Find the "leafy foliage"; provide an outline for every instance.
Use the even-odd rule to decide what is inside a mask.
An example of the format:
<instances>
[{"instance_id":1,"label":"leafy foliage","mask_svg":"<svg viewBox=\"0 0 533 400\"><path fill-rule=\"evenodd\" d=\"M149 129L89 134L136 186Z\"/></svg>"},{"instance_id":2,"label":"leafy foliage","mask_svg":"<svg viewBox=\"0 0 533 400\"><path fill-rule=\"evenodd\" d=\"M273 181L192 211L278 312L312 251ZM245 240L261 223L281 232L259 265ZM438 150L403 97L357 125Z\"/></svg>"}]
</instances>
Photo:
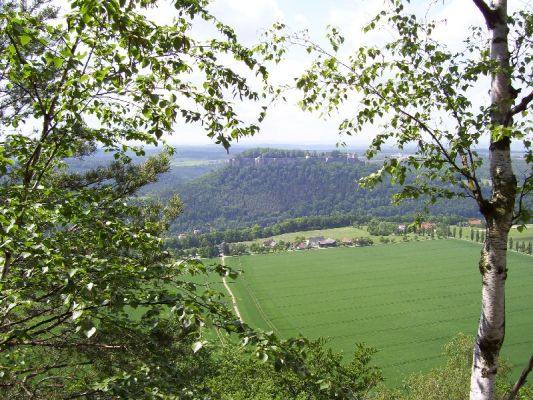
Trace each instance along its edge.
<instances>
[{"instance_id":1,"label":"leafy foliage","mask_svg":"<svg viewBox=\"0 0 533 400\"><path fill-rule=\"evenodd\" d=\"M232 30L205 11L206 1L174 1L177 16L172 25L158 25L145 17L145 9L155 5L156 1L74 0L62 19L56 19L57 11L44 0L32 3L9 1L0 3L0 120L2 144L0 158L0 386L8 398L63 399L85 397L99 399L124 398L192 398L216 396L204 382L217 368L206 348L209 344L204 335L207 326L239 334L244 344L251 344L258 359L275 361L281 371L298 371L297 377L310 385L321 378L305 364L306 338L281 340L271 333L254 332L234 318L217 293L195 275L214 273L234 277L236 273L221 265L207 267L195 260L176 261L163 247L161 238L172 220L182 212L183 204L177 196L169 196L166 203L134 197L143 186L155 182L160 174L169 170L172 149L136 164L130 155L144 156L143 145L160 144L162 135L172 131L176 122L200 123L208 135L227 148L233 139L256 132L258 126L241 123L234 110L234 100L257 101L260 97L243 78L219 60L229 56L263 79L267 72L252 56L252 52L238 43ZM94 168L75 170L66 168L75 158L90 155L96 150L113 154L114 162ZM213 24L220 36L201 43L190 36L194 17Z\"/></svg>"},{"instance_id":2,"label":"leafy foliage","mask_svg":"<svg viewBox=\"0 0 533 400\"><path fill-rule=\"evenodd\" d=\"M382 379L380 371L369 363L374 350L361 345L356 346L353 356L349 362L344 361L342 356L331 351L324 340L320 339L308 344L306 351L308 373L322 378L312 381L302 380L297 372L279 374L279 365L268 365L254 359L244 358L242 352L232 347L222 349L222 354L218 357L219 366L217 373L207 384L216 393L220 393L222 399L244 400L249 399L317 399L355 399L363 397L378 384Z\"/></svg>"},{"instance_id":3,"label":"leafy foliage","mask_svg":"<svg viewBox=\"0 0 533 400\"><path fill-rule=\"evenodd\" d=\"M156 1L74 1L61 19L55 19L58 10L47 6L48 2L0 2L0 174L0 385L9 398L71 398L93 396L97 398L134 398L177 397L194 389L194 368L188 371L187 360L203 346L202 329L208 323L230 331L249 332L236 322L214 291L191 280L190 275L208 272L202 264L192 261L177 262L162 247L161 236L183 208L178 197L171 197L166 204L132 198L139 189L169 169L170 149L139 164L132 164L129 154L144 155L143 145L160 143L162 134L170 133L178 120L204 125L207 135L227 147L232 139L256 131L256 125L244 126L234 112L233 98L255 101L260 96L249 87L247 81L218 60L228 55L264 78L267 72L251 56L251 52L236 41L235 33L204 10L205 2L175 1L176 19L172 25L163 26L146 19L144 10ZM66 169L66 160L90 154L97 149L114 155L115 163L75 173ZM214 25L220 36L202 44L189 36L194 16ZM252 333L248 340L256 344L262 337ZM264 352L271 351L267 340L260 345ZM214 270L225 275L229 271L218 265Z\"/></svg>"}]
</instances>

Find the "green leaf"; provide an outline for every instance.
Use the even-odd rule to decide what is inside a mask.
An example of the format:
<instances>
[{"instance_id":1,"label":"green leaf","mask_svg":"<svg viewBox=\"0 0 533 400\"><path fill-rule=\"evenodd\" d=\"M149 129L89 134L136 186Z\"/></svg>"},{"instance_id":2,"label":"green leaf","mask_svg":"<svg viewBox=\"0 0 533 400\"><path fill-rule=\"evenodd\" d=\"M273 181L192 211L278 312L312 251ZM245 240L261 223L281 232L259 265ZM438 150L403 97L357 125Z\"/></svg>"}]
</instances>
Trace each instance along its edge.
<instances>
[{"instance_id":1,"label":"green leaf","mask_svg":"<svg viewBox=\"0 0 533 400\"><path fill-rule=\"evenodd\" d=\"M320 390L325 390L330 388L331 386L331 382L328 380L320 380L319 382L318 380Z\"/></svg>"},{"instance_id":2,"label":"green leaf","mask_svg":"<svg viewBox=\"0 0 533 400\"><path fill-rule=\"evenodd\" d=\"M64 58L58 57L54 57L53 60L53 62L56 68L62 67L60 66L63 65L64 60L62 59Z\"/></svg>"},{"instance_id":3,"label":"green leaf","mask_svg":"<svg viewBox=\"0 0 533 400\"><path fill-rule=\"evenodd\" d=\"M23 46L25 46L31 41L31 37L27 35L23 35L20 37L20 41Z\"/></svg>"}]
</instances>

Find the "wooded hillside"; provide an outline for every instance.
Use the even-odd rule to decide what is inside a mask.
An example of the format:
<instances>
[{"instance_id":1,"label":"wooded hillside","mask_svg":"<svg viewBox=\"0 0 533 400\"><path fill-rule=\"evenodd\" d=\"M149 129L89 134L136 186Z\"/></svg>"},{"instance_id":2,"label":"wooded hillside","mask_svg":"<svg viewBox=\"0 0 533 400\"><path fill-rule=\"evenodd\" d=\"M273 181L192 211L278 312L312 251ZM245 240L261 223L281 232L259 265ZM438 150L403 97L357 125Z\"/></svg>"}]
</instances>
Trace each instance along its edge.
<instances>
[{"instance_id":1,"label":"wooded hillside","mask_svg":"<svg viewBox=\"0 0 533 400\"><path fill-rule=\"evenodd\" d=\"M289 162L273 162L260 165L228 166L175 188L185 204L185 213L171 226L171 231L178 232L199 228L213 227L218 229L251 226L255 224L268 225L284 219L303 216L322 215L329 215L337 213L354 213L381 217L408 213L413 215L420 210L423 200L406 202L398 206L393 206L390 199L395 189L389 183L381 185L370 191L358 187L357 180L377 170L377 164L351 163L344 161L325 162L321 159L294 159ZM456 199L433 206L430 210L434 215L458 215L466 217L477 216L477 209L465 201Z\"/></svg>"}]
</instances>

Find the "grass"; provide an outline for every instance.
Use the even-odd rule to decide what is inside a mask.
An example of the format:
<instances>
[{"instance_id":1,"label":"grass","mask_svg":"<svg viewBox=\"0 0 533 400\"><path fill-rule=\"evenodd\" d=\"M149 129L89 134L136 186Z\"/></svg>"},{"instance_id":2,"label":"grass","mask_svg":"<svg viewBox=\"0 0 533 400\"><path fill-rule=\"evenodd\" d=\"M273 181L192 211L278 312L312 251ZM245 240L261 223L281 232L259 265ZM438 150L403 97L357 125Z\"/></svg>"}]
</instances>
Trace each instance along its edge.
<instances>
[{"instance_id":1,"label":"grass","mask_svg":"<svg viewBox=\"0 0 533 400\"><path fill-rule=\"evenodd\" d=\"M382 367L389 385L396 385L410 373L429 370L443 361L442 346L460 331L472 335L476 333L480 302L480 277L477 267L480 245L466 241L452 240L429 240L384 246L314 250L227 258L228 265L245 270L243 277L230 284L237 298L243 319L251 325L274 331L285 337L301 334L310 337L327 337L335 350L351 353L356 342L364 342L379 349L374 362ZM507 283L507 332L503 355L516 364L515 373L524 365L533 345L533 303L531 295L533 280L533 259L528 255L509 253L509 277Z\"/></svg>"},{"instance_id":2,"label":"grass","mask_svg":"<svg viewBox=\"0 0 533 400\"><path fill-rule=\"evenodd\" d=\"M367 230L350 226L346 227L334 228L317 230L301 231L271 236L274 240L278 241L282 240L286 242L293 242L296 237L303 237L307 238L311 237L322 236L328 238L339 240L346 238L353 239L357 237L368 237L372 239L375 244L379 244L380 236L374 236L369 234ZM402 235L390 235L386 237L391 241L400 242L403 240ZM268 238L264 238L242 243L249 245L254 242L261 243ZM410 234L406 236L411 240L417 235ZM419 240L424 240L426 237L418 235Z\"/></svg>"},{"instance_id":3,"label":"grass","mask_svg":"<svg viewBox=\"0 0 533 400\"><path fill-rule=\"evenodd\" d=\"M515 227L510 230L509 235L514 240L525 241L523 242L533 241L533 224L528 224L525 229L521 232ZM462 229L463 233L462 238L470 240L471 230L473 230L475 235L475 231L484 232L484 228L475 228L463 227ZM459 227L456 227L457 232L459 231Z\"/></svg>"},{"instance_id":4,"label":"grass","mask_svg":"<svg viewBox=\"0 0 533 400\"><path fill-rule=\"evenodd\" d=\"M533 241L533 224L528 224L525 229L521 232L516 228L512 228L509 233L509 235L514 239L512 240L527 241Z\"/></svg>"}]
</instances>

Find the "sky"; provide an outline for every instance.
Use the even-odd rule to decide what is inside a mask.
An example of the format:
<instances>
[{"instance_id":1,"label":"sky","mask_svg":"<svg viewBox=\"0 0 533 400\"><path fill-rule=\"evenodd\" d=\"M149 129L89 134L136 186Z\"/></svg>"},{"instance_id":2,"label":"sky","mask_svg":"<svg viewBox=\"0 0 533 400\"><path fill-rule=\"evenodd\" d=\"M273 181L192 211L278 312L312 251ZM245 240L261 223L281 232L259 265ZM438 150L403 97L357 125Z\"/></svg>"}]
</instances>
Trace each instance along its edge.
<instances>
[{"instance_id":1,"label":"sky","mask_svg":"<svg viewBox=\"0 0 533 400\"><path fill-rule=\"evenodd\" d=\"M364 36L360 28L384 7L384 0L212 0L209 8L218 19L233 27L242 43L249 46L259 42L261 33L275 22L282 21L293 31L307 29L312 39L321 43L324 39L327 24L338 28L346 39L345 48L347 52L361 45L385 41L390 34L383 30ZM316 115L305 113L296 106L298 98L296 93L288 93L286 103L279 102L270 107L267 118L261 126L261 130L256 136L240 139L239 143L245 145L268 144L288 144L305 146L318 144L335 146L339 142L344 142L350 147L363 147L369 143L377 128L368 129L355 137L340 137L337 132L338 123L347 115L333 115L327 120L321 119ZM419 15L429 15L442 22L436 33L437 38L443 39L450 48L459 47L466 36L471 25L484 25L483 19L471 0L411 0L410 9ZM292 79L304 70L311 60L300 52L289 52L285 60L279 65L269 70L274 81L290 83ZM213 143L199 127L178 124L173 135L166 138L171 145L203 144ZM150 10L149 14L153 19L162 23L171 23L172 12L171 0L163 0L158 8ZM238 108L239 114L245 120L253 120L257 113L257 108L246 105ZM488 86L483 86L476 97L482 103L488 103ZM357 105L354 101L345 106L343 111L349 114ZM200 36L209 34L200 29L193 33ZM509 0L515 6L524 0Z\"/></svg>"}]
</instances>

